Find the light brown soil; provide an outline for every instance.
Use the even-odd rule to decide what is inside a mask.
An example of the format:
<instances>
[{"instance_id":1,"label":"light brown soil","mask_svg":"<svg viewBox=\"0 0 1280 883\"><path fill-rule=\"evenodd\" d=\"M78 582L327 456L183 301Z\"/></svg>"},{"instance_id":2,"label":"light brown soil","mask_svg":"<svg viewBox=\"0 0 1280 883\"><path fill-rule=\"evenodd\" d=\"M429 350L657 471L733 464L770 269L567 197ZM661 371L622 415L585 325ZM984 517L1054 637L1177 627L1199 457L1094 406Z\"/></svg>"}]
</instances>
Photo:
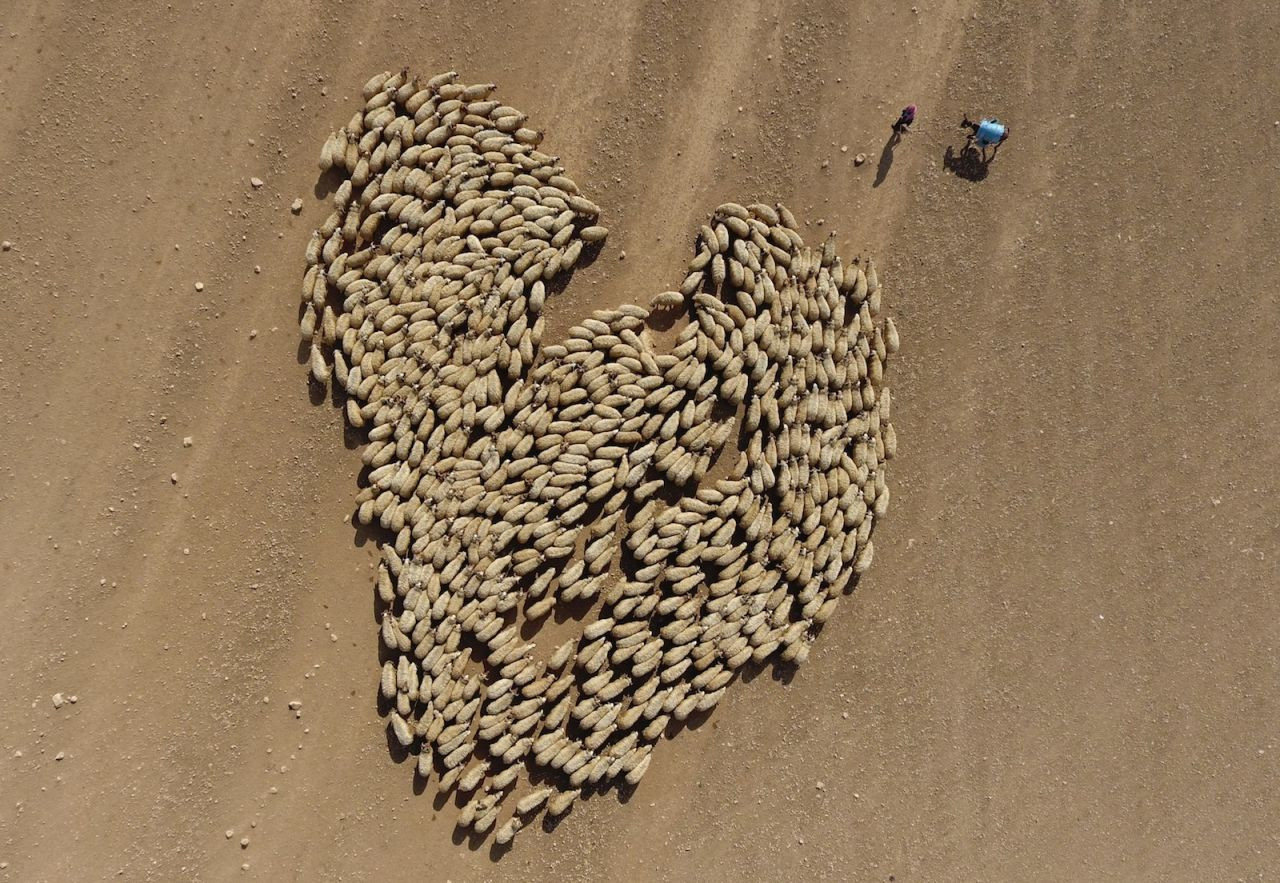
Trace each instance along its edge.
<instances>
[{"instance_id":1,"label":"light brown soil","mask_svg":"<svg viewBox=\"0 0 1280 883\"><path fill-rule=\"evenodd\" d=\"M0 21L0 213L0 299L0 452L0 879L241 879L614 880L1263 879L1280 864L1280 593L1280 337L1280 113L1275 12L1270 2L1192 3L833 2L644 3L214 3L12 4ZM348 119L371 72L403 65L499 83L499 98L528 112L614 231L605 251L554 307L566 324L595 306L640 300L679 281L695 225L721 200L778 200L839 236L842 253L875 252L904 341L892 381L900 449L874 567L789 684L763 676L732 690L707 724L662 746L632 801L587 800L553 832L525 831L501 862L454 839L455 809L413 792L409 766L391 761L377 704L372 542L347 524L360 463L329 403L309 401L294 328L304 241L321 218L315 158L325 135ZM942 166L963 112L1000 114L1013 132L983 181L965 181ZM921 107L881 186L872 187L890 121L909 100Z\"/></svg>"}]
</instances>

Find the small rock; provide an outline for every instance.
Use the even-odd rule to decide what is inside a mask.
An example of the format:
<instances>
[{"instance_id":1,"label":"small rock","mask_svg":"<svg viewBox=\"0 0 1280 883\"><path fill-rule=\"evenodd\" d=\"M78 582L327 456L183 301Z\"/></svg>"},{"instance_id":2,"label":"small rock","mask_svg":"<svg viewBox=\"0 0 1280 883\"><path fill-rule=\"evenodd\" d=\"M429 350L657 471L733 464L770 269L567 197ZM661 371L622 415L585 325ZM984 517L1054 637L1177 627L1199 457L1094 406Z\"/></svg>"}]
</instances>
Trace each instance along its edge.
<instances>
[{"instance_id":1,"label":"small rock","mask_svg":"<svg viewBox=\"0 0 1280 883\"><path fill-rule=\"evenodd\" d=\"M78 700L78 696L73 694L67 697L67 701L72 704L76 704Z\"/></svg>"},{"instance_id":2,"label":"small rock","mask_svg":"<svg viewBox=\"0 0 1280 883\"><path fill-rule=\"evenodd\" d=\"M179 475L175 472L176 473L171 473L170 478L172 484L177 484L179 480Z\"/></svg>"},{"instance_id":3,"label":"small rock","mask_svg":"<svg viewBox=\"0 0 1280 883\"><path fill-rule=\"evenodd\" d=\"M252 186L256 189L261 188L265 183L259 178L255 177L251 177L250 182Z\"/></svg>"},{"instance_id":4,"label":"small rock","mask_svg":"<svg viewBox=\"0 0 1280 883\"><path fill-rule=\"evenodd\" d=\"M63 760L65 756L65 752L59 750L54 757L55 761L59 761Z\"/></svg>"},{"instance_id":5,"label":"small rock","mask_svg":"<svg viewBox=\"0 0 1280 883\"><path fill-rule=\"evenodd\" d=\"M242 871L247 871L251 868L250 867L249 863L245 862L241 866Z\"/></svg>"},{"instance_id":6,"label":"small rock","mask_svg":"<svg viewBox=\"0 0 1280 883\"><path fill-rule=\"evenodd\" d=\"M195 290L198 292L202 292L205 286L203 282L197 281L194 286Z\"/></svg>"},{"instance_id":7,"label":"small rock","mask_svg":"<svg viewBox=\"0 0 1280 883\"><path fill-rule=\"evenodd\" d=\"M829 168L830 163L829 160L823 160L821 164L821 168L825 169Z\"/></svg>"},{"instance_id":8,"label":"small rock","mask_svg":"<svg viewBox=\"0 0 1280 883\"><path fill-rule=\"evenodd\" d=\"M855 166L860 166L866 162L866 156L864 153L860 153L855 156L854 160Z\"/></svg>"},{"instance_id":9,"label":"small rock","mask_svg":"<svg viewBox=\"0 0 1280 883\"><path fill-rule=\"evenodd\" d=\"M61 708L65 701L63 693L57 691L51 698L55 709Z\"/></svg>"},{"instance_id":10,"label":"small rock","mask_svg":"<svg viewBox=\"0 0 1280 883\"><path fill-rule=\"evenodd\" d=\"M302 702L299 700L293 700L288 703L288 707L292 710L298 710L302 708Z\"/></svg>"},{"instance_id":11,"label":"small rock","mask_svg":"<svg viewBox=\"0 0 1280 883\"><path fill-rule=\"evenodd\" d=\"M254 272L255 274L259 274L261 273L261 269L260 265L255 265L254 268Z\"/></svg>"},{"instance_id":12,"label":"small rock","mask_svg":"<svg viewBox=\"0 0 1280 883\"><path fill-rule=\"evenodd\" d=\"M252 329L249 333L249 337L251 340L256 338L258 334L257 329Z\"/></svg>"},{"instance_id":13,"label":"small rock","mask_svg":"<svg viewBox=\"0 0 1280 883\"><path fill-rule=\"evenodd\" d=\"M817 781L815 786L817 790L821 791L825 791L825 784L821 781Z\"/></svg>"},{"instance_id":14,"label":"small rock","mask_svg":"<svg viewBox=\"0 0 1280 883\"><path fill-rule=\"evenodd\" d=\"M842 712L842 719L848 720L847 719L849 718L849 714L846 710L846 712Z\"/></svg>"},{"instance_id":15,"label":"small rock","mask_svg":"<svg viewBox=\"0 0 1280 883\"><path fill-rule=\"evenodd\" d=\"M620 252L619 256L619 260L625 260L626 256L626 254L625 250L624 250Z\"/></svg>"},{"instance_id":16,"label":"small rock","mask_svg":"<svg viewBox=\"0 0 1280 883\"><path fill-rule=\"evenodd\" d=\"M227 829L225 832L226 839L230 839L233 837L234 833L232 829Z\"/></svg>"},{"instance_id":17,"label":"small rock","mask_svg":"<svg viewBox=\"0 0 1280 883\"><path fill-rule=\"evenodd\" d=\"M299 214L303 207L303 200L300 198L295 198L291 204L290 208L293 214Z\"/></svg>"},{"instance_id":18,"label":"small rock","mask_svg":"<svg viewBox=\"0 0 1280 883\"><path fill-rule=\"evenodd\" d=\"M842 153L847 153L849 148L848 149L848 145L842 145L840 149Z\"/></svg>"},{"instance_id":19,"label":"small rock","mask_svg":"<svg viewBox=\"0 0 1280 883\"><path fill-rule=\"evenodd\" d=\"M242 837L240 841L240 846L243 848L247 848L250 843L249 837Z\"/></svg>"},{"instance_id":20,"label":"small rock","mask_svg":"<svg viewBox=\"0 0 1280 883\"><path fill-rule=\"evenodd\" d=\"M193 444L193 437L189 436L184 437L182 443L184 448L190 448Z\"/></svg>"},{"instance_id":21,"label":"small rock","mask_svg":"<svg viewBox=\"0 0 1280 883\"><path fill-rule=\"evenodd\" d=\"M6 253L12 249L12 244L9 240L4 240L0 245L0 246Z\"/></svg>"}]
</instances>

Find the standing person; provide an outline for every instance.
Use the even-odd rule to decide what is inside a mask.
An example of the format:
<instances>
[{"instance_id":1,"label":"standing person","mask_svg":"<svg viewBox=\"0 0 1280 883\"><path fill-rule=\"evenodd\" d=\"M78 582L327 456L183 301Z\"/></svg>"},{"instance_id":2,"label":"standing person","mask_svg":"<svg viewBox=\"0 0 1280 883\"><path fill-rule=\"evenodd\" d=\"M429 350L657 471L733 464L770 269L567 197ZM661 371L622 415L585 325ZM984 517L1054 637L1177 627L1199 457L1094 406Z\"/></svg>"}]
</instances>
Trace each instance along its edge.
<instances>
[{"instance_id":1,"label":"standing person","mask_svg":"<svg viewBox=\"0 0 1280 883\"><path fill-rule=\"evenodd\" d=\"M978 125L977 132L977 144L984 154L987 148L997 149L1009 136L1009 128L998 119L998 118L983 118Z\"/></svg>"},{"instance_id":2,"label":"standing person","mask_svg":"<svg viewBox=\"0 0 1280 883\"><path fill-rule=\"evenodd\" d=\"M966 142L966 148L976 140L978 147L982 149L984 155L987 148L997 148L1007 140L1010 132L1009 127L997 118L983 118L977 122L971 121L965 114L960 127L969 131Z\"/></svg>"},{"instance_id":3,"label":"standing person","mask_svg":"<svg viewBox=\"0 0 1280 883\"><path fill-rule=\"evenodd\" d=\"M902 110L900 115L896 122L891 127L895 134L900 135L909 131L909 128L913 122L916 114L916 107L913 103Z\"/></svg>"}]
</instances>

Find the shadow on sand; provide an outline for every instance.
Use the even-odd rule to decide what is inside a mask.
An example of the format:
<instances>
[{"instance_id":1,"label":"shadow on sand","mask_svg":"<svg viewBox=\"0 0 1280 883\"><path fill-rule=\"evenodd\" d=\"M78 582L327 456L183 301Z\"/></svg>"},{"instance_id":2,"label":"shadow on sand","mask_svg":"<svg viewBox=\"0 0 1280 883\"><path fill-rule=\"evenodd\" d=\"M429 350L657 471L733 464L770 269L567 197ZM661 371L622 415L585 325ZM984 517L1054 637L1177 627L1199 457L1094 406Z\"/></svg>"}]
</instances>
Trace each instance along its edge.
<instances>
[{"instance_id":1,"label":"shadow on sand","mask_svg":"<svg viewBox=\"0 0 1280 883\"><path fill-rule=\"evenodd\" d=\"M872 187L879 187L886 179L893 161L893 152L901 139L901 134L895 130L885 144L879 159L876 176Z\"/></svg>"},{"instance_id":2,"label":"shadow on sand","mask_svg":"<svg viewBox=\"0 0 1280 883\"><path fill-rule=\"evenodd\" d=\"M985 157L972 143L968 143L957 152L954 147L949 145L946 149L943 159L943 165L945 169L960 178L974 182L981 181L986 178L989 172L990 158Z\"/></svg>"}]
</instances>

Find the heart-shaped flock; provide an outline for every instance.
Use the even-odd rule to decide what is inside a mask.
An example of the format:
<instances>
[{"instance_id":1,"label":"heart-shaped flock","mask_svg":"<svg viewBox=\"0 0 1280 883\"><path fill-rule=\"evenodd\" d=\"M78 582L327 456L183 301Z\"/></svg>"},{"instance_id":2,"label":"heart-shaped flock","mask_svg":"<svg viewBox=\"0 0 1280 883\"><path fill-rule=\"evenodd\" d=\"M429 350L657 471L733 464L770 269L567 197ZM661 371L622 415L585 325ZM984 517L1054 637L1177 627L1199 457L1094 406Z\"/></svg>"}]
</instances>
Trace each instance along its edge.
<instances>
[{"instance_id":1,"label":"heart-shaped flock","mask_svg":"<svg viewBox=\"0 0 1280 883\"><path fill-rule=\"evenodd\" d=\"M365 107L321 149L321 168L340 177L332 213L307 246L301 325L315 380L345 390L347 421L368 434L366 487L358 497L358 521L388 529L377 581L385 649L381 683L395 740L416 757L417 774L461 795L459 824L505 844L544 807L550 818L565 813L584 788L635 787L649 766L653 747L687 718L712 710L745 665L804 662L817 631L872 558L871 528L889 504L884 465L896 448L883 372L899 341L891 319L878 324L880 289L871 262L842 263L829 236L819 248L805 247L793 216L782 206L721 204L700 231L684 283L650 304L597 312L556 343L543 343L543 302L607 236L597 205L581 195L519 111L491 99L494 86L458 84L453 72L422 81L403 72L378 74L364 86ZM556 620L580 619L575 636L553 648L534 644L552 612Z\"/></svg>"}]
</instances>

